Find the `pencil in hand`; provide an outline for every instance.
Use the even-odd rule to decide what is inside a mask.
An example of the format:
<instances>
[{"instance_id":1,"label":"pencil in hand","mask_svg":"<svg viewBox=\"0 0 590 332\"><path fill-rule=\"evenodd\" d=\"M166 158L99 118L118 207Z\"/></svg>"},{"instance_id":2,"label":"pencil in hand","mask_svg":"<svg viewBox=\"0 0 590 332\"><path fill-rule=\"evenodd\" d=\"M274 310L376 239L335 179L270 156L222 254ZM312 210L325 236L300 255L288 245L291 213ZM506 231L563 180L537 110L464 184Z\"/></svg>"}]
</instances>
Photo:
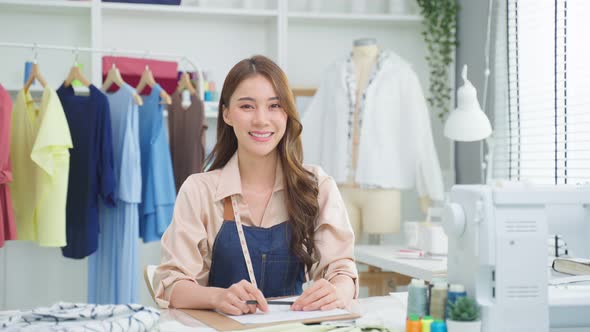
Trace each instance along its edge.
<instances>
[{"instance_id":1,"label":"pencil in hand","mask_svg":"<svg viewBox=\"0 0 590 332\"><path fill-rule=\"evenodd\" d=\"M274 300L270 300L266 302L268 303L266 304L273 305L291 305L295 302L293 301L288 301ZM248 300L246 301L245 301L247 305L257 305L259 301L255 300Z\"/></svg>"}]
</instances>

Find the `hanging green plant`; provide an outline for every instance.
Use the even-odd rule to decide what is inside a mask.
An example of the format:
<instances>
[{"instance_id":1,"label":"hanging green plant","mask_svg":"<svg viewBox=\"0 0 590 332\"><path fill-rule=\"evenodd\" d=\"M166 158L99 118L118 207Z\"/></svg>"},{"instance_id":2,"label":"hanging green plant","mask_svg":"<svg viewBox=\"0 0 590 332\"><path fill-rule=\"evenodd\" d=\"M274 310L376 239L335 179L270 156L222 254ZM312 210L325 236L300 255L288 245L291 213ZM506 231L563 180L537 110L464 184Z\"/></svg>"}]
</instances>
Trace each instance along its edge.
<instances>
[{"instance_id":1,"label":"hanging green plant","mask_svg":"<svg viewBox=\"0 0 590 332\"><path fill-rule=\"evenodd\" d=\"M436 110L438 116L442 121L449 111L452 89L449 85L449 69L450 65L453 61L453 54L457 45L456 35L457 15L459 8L456 0L417 0L423 20L424 29L422 33L428 49L428 54L426 57L430 72L430 80L428 104Z\"/></svg>"}]
</instances>

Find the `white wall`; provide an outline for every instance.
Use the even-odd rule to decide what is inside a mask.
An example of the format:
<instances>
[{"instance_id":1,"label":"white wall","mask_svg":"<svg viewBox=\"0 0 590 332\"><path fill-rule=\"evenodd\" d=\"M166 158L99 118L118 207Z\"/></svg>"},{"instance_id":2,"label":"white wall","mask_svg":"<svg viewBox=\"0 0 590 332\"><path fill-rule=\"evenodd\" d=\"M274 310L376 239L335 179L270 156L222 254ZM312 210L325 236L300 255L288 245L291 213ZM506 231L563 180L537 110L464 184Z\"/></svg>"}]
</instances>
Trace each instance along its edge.
<instances>
[{"instance_id":1,"label":"white wall","mask_svg":"<svg viewBox=\"0 0 590 332\"><path fill-rule=\"evenodd\" d=\"M483 94L485 63L485 45L488 11L488 1L478 1L458 0L460 8L457 20L457 39L459 43L456 52L456 75L460 75L463 65L468 65L469 71L469 78L473 85L477 88L478 100L482 101ZM482 183L480 151L483 147L482 142L456 142L455 166L457 176L455 181L459 184L477 184ZM490 60L491 72L489 79L487 105L482 105L487 115L493 124L494 98L488 98L494 95L494 78L496 74L493 67L495 43L491 42ZM492 24L491 41L495 41L495 30ZM457 80L455 88L459 88L463 84L462 80Z\"/></svg>"},{"instance_id":2,"label":"white wall","mask_svg":"<svg viewBox=\"0 0 590 332\"><path fill-rule=\"evenodd\" d=\"M48 15L46 11L28 7L25 9L19 8L13 9L7 6L0 5L0 42L37 43L62 45L66 43L73 46L90 47L90 26L87 22L90 18L89 11L73 13L69 12L62 14L55 11ZM8 48L0 47L0 82L7 88L23 85L25 61L31 61L33 57L32 49ZM43 75L51 86L58 86L67 74L74 59L73 53L69 52L48 50L38 50L38 62ZM88 68L90 63L90 55L81 53L78 60Z\"/></svg>"}]
</instances>

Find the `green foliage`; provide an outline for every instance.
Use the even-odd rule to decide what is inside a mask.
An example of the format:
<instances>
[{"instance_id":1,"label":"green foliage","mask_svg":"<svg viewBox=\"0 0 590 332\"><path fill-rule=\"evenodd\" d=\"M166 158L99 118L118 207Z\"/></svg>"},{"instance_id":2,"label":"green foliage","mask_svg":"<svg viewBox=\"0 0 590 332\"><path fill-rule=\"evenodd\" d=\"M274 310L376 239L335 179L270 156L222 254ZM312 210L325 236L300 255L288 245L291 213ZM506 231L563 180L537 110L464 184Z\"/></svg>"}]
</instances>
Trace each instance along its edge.
<instances>
[{"instance_id":1,"label":"green foliage","mask_svg":"<svg viewBox=\"0 0 590 332\"><path fill-rule=\"evenodd\" d=\"M453 61L453 56L457 43L456 36L457 14L460 8L455 0L417 0L423 19L424 30L422 32L428 51L426 58L430 72L430 84L429 89L430 95L427 99L429 104L438 111L438 116L442 120L449 111L449 109L453 88L449 87L449 82L448 73L450 65Z\"/></svg>"},{"instance_id":2,"label":"green foliage","mask_svg":"<svg viewBox=\"0 0 590 332\"><path fill-rule=\"evenodd\" d=\"M476 321L479 317L479 308L474 299L466 297L460 297L453 303L448 303L451 309L449 313L449 319L456 321Z\"/></svg>"}]
</instances>

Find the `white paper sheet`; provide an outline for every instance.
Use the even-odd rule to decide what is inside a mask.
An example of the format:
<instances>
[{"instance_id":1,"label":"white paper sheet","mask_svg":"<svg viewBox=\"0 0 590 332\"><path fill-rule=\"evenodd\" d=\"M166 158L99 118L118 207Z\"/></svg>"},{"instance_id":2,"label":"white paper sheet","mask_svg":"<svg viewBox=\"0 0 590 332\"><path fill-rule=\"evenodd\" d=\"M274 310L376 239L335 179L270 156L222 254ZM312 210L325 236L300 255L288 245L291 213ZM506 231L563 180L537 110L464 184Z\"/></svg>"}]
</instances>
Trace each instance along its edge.
<instances>
[{"instance_id":1,"label":"white paper sheet","mask_svg":"<svg viewBox=\"0 0 590 332\"><path fill-rule=\"evenodd\" d=\"M300 320L315 318L334 316L339 315L350 314L349 310L337 309L326 311L290 311L290 305L269 305L269 311L266 313L259 311L257 313L238 316L225 315L243 324L260 324ZM295 301L297 297L280 299L286 301Z\"/></svg>"}]
</instances>

